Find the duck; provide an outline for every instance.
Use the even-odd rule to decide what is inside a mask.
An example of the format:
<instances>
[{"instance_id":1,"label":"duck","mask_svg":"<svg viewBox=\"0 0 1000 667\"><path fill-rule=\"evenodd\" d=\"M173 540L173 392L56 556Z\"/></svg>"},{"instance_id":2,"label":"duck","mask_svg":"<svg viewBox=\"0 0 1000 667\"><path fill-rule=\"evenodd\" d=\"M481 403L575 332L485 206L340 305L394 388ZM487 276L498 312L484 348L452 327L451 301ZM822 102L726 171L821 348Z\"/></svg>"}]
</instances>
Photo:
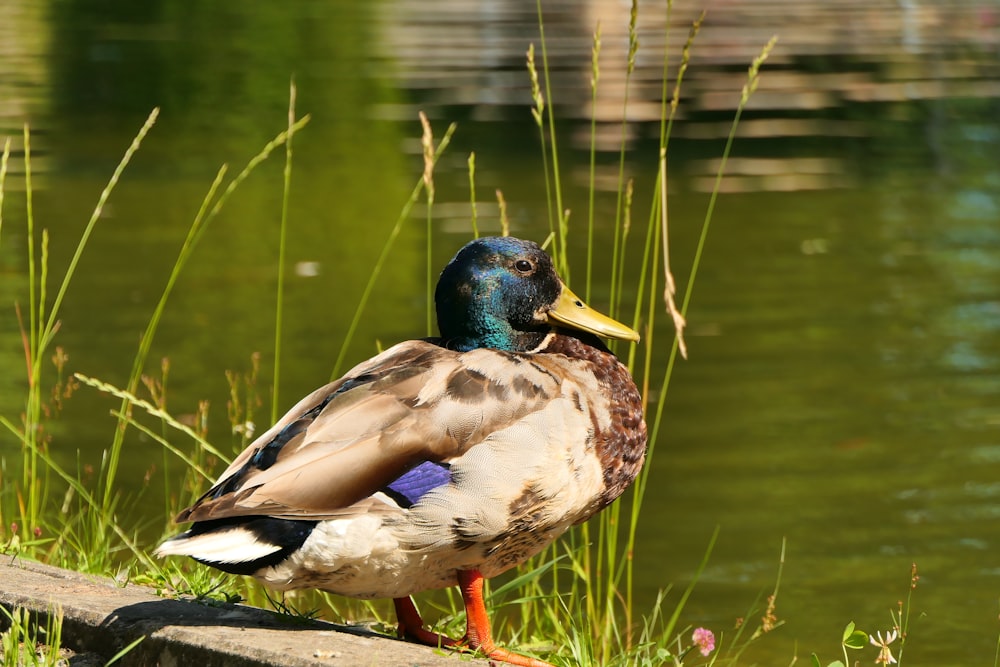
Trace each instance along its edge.
<instances>
[{"instance_id":1,"label":"duck","mask_svg":"<svg viewBox=\"0 0 1000 667\"><path fill-rule=\"evenodd\" d=\"M505 236L477 238L463 246L441 272L434 294L439 336L398 343L306 396L233 460L212 487L175 518L191 527L157 546L157 556L184 556L229 573L252 576L276 591L310 588L361 599L392 598L401 639L473 652L492 660L530 667L552 667L547 662L496 646L483 597L484 581L527 561L575 525L585 521L618 498L638 475L645 457L647 433L640 394L629 372L602 339L640 340L637 331L587 306L560 278L549 255L534 242ZM428 630L411 597L419 592L458 586L466 609L466 634L456 640Z\"/></svg>"}]
</instances>

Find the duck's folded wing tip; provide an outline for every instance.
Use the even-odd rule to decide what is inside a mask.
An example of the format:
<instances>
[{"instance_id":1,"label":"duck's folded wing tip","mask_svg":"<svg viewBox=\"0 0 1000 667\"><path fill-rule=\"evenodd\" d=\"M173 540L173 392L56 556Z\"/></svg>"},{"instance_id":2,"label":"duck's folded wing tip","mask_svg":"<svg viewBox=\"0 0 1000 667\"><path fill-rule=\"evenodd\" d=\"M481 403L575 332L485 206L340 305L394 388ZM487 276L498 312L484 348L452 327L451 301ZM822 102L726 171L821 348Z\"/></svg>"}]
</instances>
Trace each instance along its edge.
<instances>
[{"instance_id":1,"label":"duck's folded wing tip","mask_svg":"<svg viewBox=\"0 0 1000 667\"><path fill-rule=\"evenodd\" d=\"M243 563L258 560L282 550L284 545L271 543L267 540L262 540L257 532L241 526L228 526L222 529L196 534L189 531L162 542L153 553L158 557L173 556L189 556L201 561L216 563Z\"/></svg>"}]
</instances>

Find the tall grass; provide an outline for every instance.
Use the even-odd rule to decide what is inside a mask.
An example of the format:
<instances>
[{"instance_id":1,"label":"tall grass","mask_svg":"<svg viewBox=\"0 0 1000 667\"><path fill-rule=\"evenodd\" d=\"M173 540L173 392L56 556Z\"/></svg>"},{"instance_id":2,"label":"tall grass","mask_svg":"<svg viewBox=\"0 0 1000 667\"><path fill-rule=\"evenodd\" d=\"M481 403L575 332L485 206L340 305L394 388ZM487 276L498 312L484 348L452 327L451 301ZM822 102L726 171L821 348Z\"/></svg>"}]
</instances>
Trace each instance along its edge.
<instances>
[{"instance_id":1,"label":"tall grass","mask_svg":"<svg viewBox=\"0 0 1000 667\"><path fill-rule=\"evenodd\" d=\"M422 192L428 191L428 212L433 206L433 170L442 153L446 150L457 127L454 123L450 125L439 143L434 147L430 124L425 115L421 114L421 122L423 130L422 141L424 152L424 170L421 177L414 186L409 197L403 206L386 239L383 243L381 251L373 267L342 343L341 348L332 370L331 379L339 378L349 348L368 303L369 298L386 262L390 255L397 238ZM426 297L428 301L428 317L431 317L433 287L429 281L426 287ZM432 247L428 239L427 252L429 265Z\"/></svg>"},{"instance_id":2,"label":"tall grass","mask_svg":"<svg viewBox=\"0 0 1000 667\"><path fill-rule=\"evenodd\" d=\"M0 667L55 667L66 662L62 652L62 612L58 608L47 614L44 625L35 620L26 608L10 610L0 605L0 626L6 626L7 630L0 634Z\"/></svg>"},{"instance_id":3,"label":"tall grass","mask_svg":"<svg viewBox=\"0 0 1000 667\"><path fill-rule=\"evenodd\" d=\"M293 140L296 124L295 110L296 88L293 80L289 89L289 99L287 137L285 144L285 163L283 175L283 187L279 242L275 318L275 326L273 386L270 419L272 423L278 420L280 403L279 396L282 333L284 318L284 291L288 214L291 185L291 179L293 159Z\"/></svg>"},{"instance_id":4,"label":"tall grass","mask_svg":"<svg viewBox=\"0 0 1000 667\"><path fill-rule=\"evenodd\" d=\"M30 130L26 124L24 130L25 177L28 268L28 322L24 323L19 305L17 311L27 368L27 395L21 425L16 425L7 418L0 415L0 424L15 436L21 444L23 455L22 483L18 493L18 520L28 530L37 533L42 526L43 492L48 487L49 473L54 472L68 481L76 476L65 473L48 455L49 435L44 431L43 408L43 365L59 326L58 314L64 297L73 277L80 258L108 200L126 167L157 119L158 110L154 109L131 143L101 194L81 236L52 303L48 303L48 232L44 228L40 235L40 251L36 252L37 237L33 209ZM104 458L107 485L101 501L95 508L101 511L92 515L107 520L113 516L114 506L112 487L120 449ZM100 534L106 536L108 525Z\"/></svg>"},{"instance_id":5,"label":"tall grass","mask_svg":"<svg viewBox=\"0 0 1000 667\"><path fill-rule=\"evenodd\" d=\"M63 613L61 608L57 606L48 610L41 618L35 617L26 608L17 608L10 610L0 605L0 626L5 626L6 630L0 634L0 667L64 667L85 662L86 658L69 654L63 647ZM119 661L141 642L145 640L145 635L132 642L119 651L104 663L105 667L109 667Z\"/></svg>"},{"instance_id":6,"label":"tall grass","mask_svg":"<svg viewBox=\"0 0 1000 667\"><path fill-rule=\"evenodd\" d=\"M4 142L4 146L2 154L0 154L0 242L2 242L3 220L3 201L6 178L8 170L11 145L11 138L7 137Z\"/></svg>"},{"instance_id":7,"label":"tall grass","mask_svg":"<svg viewBox=\"0 0 1000 667\"><path fill-rule=\"evenodd\" d=\"M703 16L695 21L675 69L673 95L667 96L670 67L668 47L664 50L663 89L658 163L642 245L642 261L637 283L628 287L635 304L632 325L643 333L643 366L639 367L637 349L628 350L628 365L647 398L651 392L661 397L655 407L647 406L650 435L645 467L627 496L523 568L517 602L522 620L540 626L537 636L558 646L571 647L574 659L581 664L657 664L686 652L683 643L676 645L679 620L691 588L680 595L671 614L664 615L657 604L638 625L634 596L634 559L638 526L661 423L667 390L678 352L684 353L683 323L690 301L725 166L742 110L758 84L760 67L774 45L773 39L751 64L703 223L681 307L674 303L675 285L669 266L667 178L667 156L670 134L680 98L681 84ZM629 16L626 61L626 88L623 104L617 195L613 233L610 313L619 319L625 285L624 271L634 200L634 183L625 181L628 93L639 47L637 35L638 5L633 2ZM551 104L542 103L540 76L547 96L551 100L548 71L536 72L533 46L528 49L528 67L535 105L533 112L538 126L549 130L542 133L545 182L554 184L549 193L550 229L558 232L553 249L557 266L568 267L567 236L569 229L559 196L561 177L557 160L544 157L557 154L555 119ZM653 373L654 348L658 346L656 316L665 307L675 326L669 360L658 382ZM600 26L595 30L592 57L591 94L594 107L599 95ZM588 216L587 295L590 291L593 244ZM595 143L591 138L591 197L593 197ZM591 118L591 128L594 133L597 119ZM540 34L544 55L544 26ZM539 5L540 24L545 26ZM666 7L669 22L671 2Z\"/></svg>"},{"instance_id":8,"label":"tall grass","mask_svg":"<svg viewBox=\"0 0 1000 667\"><path fill-rule=\"evenodd\" d=\"M69 487L61 511L56 516L60 524L48 542L50 554L69 544L79 556L78 569L97 572L112 572L117 562L114 555L123 548L150 568L157 567L135 540L136 528L126 529L117 518L120 500L116 480L127 426L138 426L132 415L133 407L139 404L136 395L156 330L177 279L208 224L218 215L227 200L268 155L308 122L308 117L290 125L289 130L278 135L219 193L226 171L225 165L212 184L191 227L148 324L141 338L127 386L120 393L122 402L111 444L102 459L95 490L82 483L82 472L66 470L49 453L44 413L52 411L44 402L44 363L58 327L59 309L80 258L108 200L129 162L156 121L159 111L154 109L129 146L104 189L76 247L52 304L47 301L48 269L48 233L42 229L40 253L35 251L36 235L32 201L30 150L30 131L25 127L25 174L28 266L29 316L27 324L21 323L27 366L27 398L20 426L0 415L0 423L20 442L23 454L21 486L13 492L17 495L16 516L0 518L24 528L27 534L40 536L46 509L43 502L53 473ZM225 455L202 438L197 440L200 450L225 460ZM195 465L207 478L210 473Z\"/></svg>"}]
</instances>

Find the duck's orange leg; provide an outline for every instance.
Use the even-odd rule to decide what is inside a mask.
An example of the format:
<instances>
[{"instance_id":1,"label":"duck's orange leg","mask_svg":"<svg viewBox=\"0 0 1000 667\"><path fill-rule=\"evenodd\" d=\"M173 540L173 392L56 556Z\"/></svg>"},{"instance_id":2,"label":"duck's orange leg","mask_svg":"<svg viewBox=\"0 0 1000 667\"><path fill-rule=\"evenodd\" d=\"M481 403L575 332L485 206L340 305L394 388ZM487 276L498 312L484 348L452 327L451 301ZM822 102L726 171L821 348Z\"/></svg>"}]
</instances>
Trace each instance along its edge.
<instances>
[{"instance_id":1,"label":"duck's orange leg","mask_svg":"<svg viewBox=\"0 0 1000 667\"><path fill-rule=\"evenodd\" d=\"M445 636L427 630L419 613L410 597L394 598L393 601L398 623L398 635L402 638L409 638L419 643L431 646L454 646L459 643Z\"/></svg>"},{"instance_id":2,"label":"duck's orange leg","mask_svg":"<svg viewBox=\"0 0 1000 667\"><path fill-rule=\"evenodd\" d=\"M471 649L477 650L492 659L523 667L555 667L549 663L500 648L495 645L492 638L490 624L483 598L483 586L484 578L478 570L458 571L459 587L465 604L467 617L467 630L462 643Z\"/></svg>"}]
</instances>

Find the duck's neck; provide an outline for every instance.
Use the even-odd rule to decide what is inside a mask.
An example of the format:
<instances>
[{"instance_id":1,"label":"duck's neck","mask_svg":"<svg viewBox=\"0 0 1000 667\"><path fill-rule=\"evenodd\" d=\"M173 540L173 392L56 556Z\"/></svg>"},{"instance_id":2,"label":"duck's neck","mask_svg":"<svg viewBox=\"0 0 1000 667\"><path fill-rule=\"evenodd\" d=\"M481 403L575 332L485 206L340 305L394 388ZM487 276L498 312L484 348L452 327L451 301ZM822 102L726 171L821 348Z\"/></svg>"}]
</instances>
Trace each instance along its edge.
<instances>
[{"instance_id":1,"label":"duck's neck","mask_svg":"<svg viewBox=\"0 0 1000 667\"><path fill-rule=\"evenodd\" d=\"M461 352L482 348L496 349L510 352L537 353L553 352L573 356L589 357L588 348L603 354L612 354L601 339L595 335L577 330L568 330L560 328L537 331L516 331L505 322L500 322L499 326L482 331L466 333L449 337L443 336L439 339L442 346Z\"/></svg>"},{"instance_id":2,"label":"duck's neck","mask_svg":"<svg viewBox=\"0 0 1000 667\"><path fill-rule=\"evenodd\" d=\"M530 332L532 333L522 333L518 336L496 335L461 337L442 339L442 344L450 349L462 352L466 352L475 349L485 348L501 350L511 352L532 352L545 342L546 333Z\"/></svg>"},{"instance_id":3,"label":"duck's neck","mask_svg":"<svg viewBox=\"0 0 1000 667\"><path fill-rule=\"evenodd\" d=\"M512 352L527 352L536 351L544 342L551 330L546 329L530 330L517 330L504 319L480 315L465 321L459 326L449 327L442 321L442 344L448 348L463 352L481 348L497 349Z\"/></svg>"}]
</instances>

